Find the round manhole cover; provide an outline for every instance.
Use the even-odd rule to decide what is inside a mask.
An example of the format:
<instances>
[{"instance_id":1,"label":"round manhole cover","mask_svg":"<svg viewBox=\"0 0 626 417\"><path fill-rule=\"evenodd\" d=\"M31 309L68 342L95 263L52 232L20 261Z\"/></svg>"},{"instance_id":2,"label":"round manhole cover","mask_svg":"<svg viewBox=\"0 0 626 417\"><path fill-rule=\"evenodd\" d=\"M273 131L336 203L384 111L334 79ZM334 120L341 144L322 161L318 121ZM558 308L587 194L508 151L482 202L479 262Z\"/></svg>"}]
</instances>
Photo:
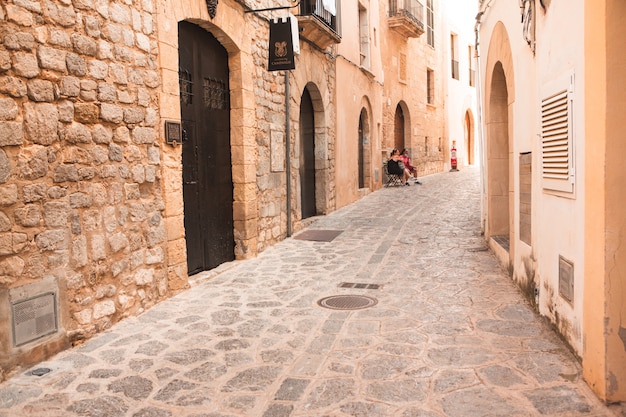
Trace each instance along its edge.
<instances>
[{"instance_id":1,"label":"round manhole cover","mask_svg":"<svg viewBox=\"0 0 626 417\"><path fill-rule=\"evenodd\" d=\"M326 308L338 310L355 310L367 308L376 305L378 301L374 298L360 295L338 295L326 297L318 301L319 305Z\"/></svg>"}]
</instances>

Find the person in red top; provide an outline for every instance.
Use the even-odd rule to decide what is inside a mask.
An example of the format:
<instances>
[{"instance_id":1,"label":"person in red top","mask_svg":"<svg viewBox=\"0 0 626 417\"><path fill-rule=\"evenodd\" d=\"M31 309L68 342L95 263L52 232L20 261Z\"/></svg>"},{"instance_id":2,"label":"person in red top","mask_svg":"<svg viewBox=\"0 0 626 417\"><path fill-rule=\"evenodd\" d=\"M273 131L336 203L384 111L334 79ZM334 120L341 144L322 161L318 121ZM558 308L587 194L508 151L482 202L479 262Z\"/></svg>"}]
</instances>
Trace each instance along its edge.
<instances>
[{"instance_id":1,"label":"person in red top","mask_svg":"<svg viewBox=\"0 0 626 417\"><path fill-rule=\"evenodd\" d=\"M410 179L411 179L417 184L422 184L421 182L417 180L417 171L415 167L411 165L410 161L410 157L408 151L405 147L402 151L401 156L405 169L407 169L410 173Z\"/></svg>"}]
</instances>

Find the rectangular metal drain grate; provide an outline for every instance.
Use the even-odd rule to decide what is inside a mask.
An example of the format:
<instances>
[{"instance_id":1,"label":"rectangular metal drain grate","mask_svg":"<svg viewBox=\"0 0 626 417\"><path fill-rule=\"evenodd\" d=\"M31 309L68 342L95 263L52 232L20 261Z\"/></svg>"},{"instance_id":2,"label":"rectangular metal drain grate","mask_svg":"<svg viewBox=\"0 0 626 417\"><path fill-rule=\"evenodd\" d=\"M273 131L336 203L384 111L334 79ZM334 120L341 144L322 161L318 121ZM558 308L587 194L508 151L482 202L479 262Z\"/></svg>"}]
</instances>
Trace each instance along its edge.
<instances>
[{"instance_id":1,"label":"rectangular metal drain grate","mask_svg":"<svg viewBox=\"0 0 626 417\"><path fill-rule=\"evenodd\" d=\"M304 240L326 242L330 242L342 232L341 230L306 230L294 237L294 239L299 240Z\"/></svg>"},{"instance_id":2,"label":"rectangular metal drain grate","mask_svg":"<svg viewBox=\"0 0 626 417\"><path fill-rule=\"evenodd\" d=\"M378 284L357 283L342 282L344 283L339 284L340 289L341 288L347 288L366 289L380 289L382 285Z\"/></svg>"}]
</instances>

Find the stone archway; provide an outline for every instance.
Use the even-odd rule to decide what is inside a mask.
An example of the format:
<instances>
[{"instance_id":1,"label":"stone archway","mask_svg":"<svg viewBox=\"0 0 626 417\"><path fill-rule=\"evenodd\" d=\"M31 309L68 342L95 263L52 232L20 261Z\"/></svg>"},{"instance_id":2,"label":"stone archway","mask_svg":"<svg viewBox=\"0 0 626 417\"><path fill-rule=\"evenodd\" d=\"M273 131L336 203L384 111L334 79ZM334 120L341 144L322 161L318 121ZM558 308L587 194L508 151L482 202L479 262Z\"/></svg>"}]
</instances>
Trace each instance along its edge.
<instances>
[{"instance_id":1,"label":"stone archway","mask_svg":"<svg viewBox=\"0 0 626 417\"><path fill-rule=\"evenodd\" d=\"M509 197L510 191L509 128L508 105L508 92L506 86L506 78L501 63L497 63L493 70L491 84L491 93L488 98L489 102L489 112L487 120L487 160L489 176L488 181L488 197L489 211L488 228L491 236L509 239L510 227L510 206Z\"/></svg>"},{"instance_id":2,"label":"stone archway","mask_svg":"<svg viewBox=\"0 0 626 417\"><path fill-rule=\"evenodd\" d=\"M328 149L326 129L326 116L324 104L320 90L314 82L308 82L303 90L310 100L312 124L311 139L313 140L312 147L314 151L312 162L314 169L314 186L315 212L316 215L326 214L328 210L327 204L328 200L328 165L327 161ZM297 147L298 156L303 150L300 143Z\"/></svg>"},{"instance_id":3,"label":"stone archway","mask_svg":"<svg viewBox=\"0 0 626 417\"><path fill-rule=\"evenodd\" d=\"M411 142L411 121L409 109L407 105L404 101L400 101L397 105L394 114L393 137L393 147L394 147L401 151L403 148L407 148L411 150L412 145Z\"/></svg>"},{"instance_id":4,"label":"stone archway","mask_svg":"<svg viewBox=\"0 0 626 417\"><path fill-rule=\"evenodd\" d=\"M253 123L243 123L247 116L245 109L254 108L254 97L243 92L250 90L246 83L250 81L243 76L243 68L253 67L253 59L250 46L242 42L241 36L247 23L236 9L222 6L215 18L211 20L205 7L197 7L195 0L173 0L169 2L157 2L157 16L160 26L158 33L160 67L163 86L159 94L159 110L161 119L173 122L181 122L181 111L179 91L178 38L178 22L185 21L193 23L211 33L226 50L228 56L230 99L230 118L238 122L231 125L230 138L231 165L233 174L233 230L235 238L235 258L240 259L256 256L258 248L257 241L258 234L257 225L258 214L256 196L246 191L256 182L256 159L250 156L256 153ZM183 288L187 281L187 259L184 221L182 181L182 155L180 146L162 146L161 151L162 167L165 201L165 211L168 243L169 285L173 288Z\"/></svg>"},{"instance_id":5,"label":"stone archway","mask_svg":"<svg viewBox=\"0 0 626 417\"><path fill-rule=\"evenodd\" d=\"M485 168L487 188L486 215L486 236L493 239L507 254L506 264L510 264L513 258L515 241L512 237L514 231L513 222L514 192L511 182L513 168L512 107L515 100L513 63L508 34L502 22L498 22L494 28L491 39L487 60L485 82L485 121L486 133L485 148L486 164Z\"/></svg>"}]
</instances>

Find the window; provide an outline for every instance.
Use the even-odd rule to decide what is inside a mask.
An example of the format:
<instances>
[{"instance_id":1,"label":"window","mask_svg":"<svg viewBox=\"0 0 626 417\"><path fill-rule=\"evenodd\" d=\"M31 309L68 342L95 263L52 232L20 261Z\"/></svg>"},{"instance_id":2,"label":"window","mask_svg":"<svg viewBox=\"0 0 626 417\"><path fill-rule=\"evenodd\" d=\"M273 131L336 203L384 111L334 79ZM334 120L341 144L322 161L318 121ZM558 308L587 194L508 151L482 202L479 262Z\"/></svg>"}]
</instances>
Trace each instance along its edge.
<instances>
[{"instance_id":1,"label":"window","mask_svg":"<svg viewBox=\"0 0 626 417\"><path fill-rule=\"evenodd\" d=\"M398 67L399 73L399 81L403 83L406 83L407 79L407 58L406 54L402 53L399 53L399 63Z\"/></svg>"},{"instance_id":2,"label":"window","mask_svg":"<svg viewBox=\"0 0 626 417\"><path fill-rule=\"evenodd\" d=\"M433 103L434 105L434 72L433 70L427 69L427 103L432 105Z\"/></svg>"},{"instance_id":3,"label":"window","mask_svg":"<svg viewBox=\"0 0 626 417\"><path fill-rule=\"evenodd\" d=\"M450 39L451 61L451 75L453 79L459 80L459 67L458 48L457 44L458 38L456 34L451 34Z\"/></svg>"},{"instance_id":4,"label":"window","mask_svg":"<svg viewBox=\"0 0 626 417\"><path fill-rule=\"evenodd\" d=\"M427 44L433 47L435 46L434 35L434 19L433 4L433 0L427 0Z\"/></svg>"},{"instance_id":5,"label":"window","mask_svg":"<svg viewBox=\"0 0 626 417\"><path fill-rule=\"evenodd\" d=\"M542 99L541 109L542 168L543 188L558 191L573 192L574 180L573 149L572 114L573 100L573 88L572 77L569 88L564 88Z\"/></svg>"},{"instance_id":6,"label":"window","mask_svg":"<svg viewBox=\"0 0 626 417\"><path fill-rule=\"evenodd\" d=\"M473 46L469 45L468 47L469 77L469 86L474 87L475 85L475 77L474 60L473 58L474 54L474 50Z\"/></svg>"},{"instance_id":7,"label":"window","mask_svg":"<svg viewBox=\"0 0 626 417\"><path fill-rule=\"evenodd\" d=\"M370 68L370 51L368 15L367 11L364 7L359 4L359 29L360 51L360 66L366 68Z\"/></svg>"}]
</instances>

